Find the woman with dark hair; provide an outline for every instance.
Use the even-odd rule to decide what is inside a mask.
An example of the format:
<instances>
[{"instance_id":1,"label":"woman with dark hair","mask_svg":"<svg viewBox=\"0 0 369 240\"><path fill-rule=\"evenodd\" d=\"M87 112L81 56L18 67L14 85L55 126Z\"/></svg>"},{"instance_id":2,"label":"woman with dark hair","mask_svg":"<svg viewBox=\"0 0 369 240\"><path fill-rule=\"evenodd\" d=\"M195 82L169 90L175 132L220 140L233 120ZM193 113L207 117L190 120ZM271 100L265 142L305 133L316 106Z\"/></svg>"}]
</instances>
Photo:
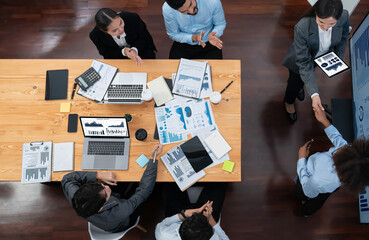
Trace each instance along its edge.
<instances>
[{"instance_id":1,"label":"woman with dark hair","mask_svg":"<svg viewBox=\"0 0 369 240\"><path fill-rule=\"evenodd\" d=\"M152 38L146 27L145 23L142 20L136 13L122 12L118 13L109 8L102 8L96 13L95 18L96 26L90 33L90 38L93 42L102 56L106 59L131 59L139 65L143 63L142 59L155 59L156 48Z\"/></svg>"},{"instance_id":2,"label":"woman with dark hair","mask_svg":"<svg viewBox=\"0 0 369 240\"><path fill-rule=\"evenodd\" d=\"M294 40L288 50L288 52L283 61L283 65L289 69L289 76L284 100L285 110L291 122L294 123L297 119L294 103L297 97L301 102L305 97L304 84L308 93L312 100L312 107L323 109L320 98L314 74L314 58L333 50L339 57L343 58L346 46L347 38L349 31L349 15L347 11L343 9L341 0L318 0L308 13L303 16L295 26L294 31Z\"/></svg>"},{"instance_id":3,"label":"woman with dark hair","mask_svg":"<svg viewBox=\"0 0 369 240\"><path fill-rule=\"evenodd\" d=\"M319 152L309 155L309 142L300 148L298 153L299 159L297 162L297 177L295 183L295 192L296 196L301 202L302 212L304 216L309 216L319 210L332 193L338 190L341 185L345 185L348 189L357 194L363 191L369 184L369 139L356 139L352 144L348 144L343 138L336 128L330 123L322 109L316 108L314 111L316 119L323 124L325 133L334 146L325 152Z\"/></svg>"}]
</instances>

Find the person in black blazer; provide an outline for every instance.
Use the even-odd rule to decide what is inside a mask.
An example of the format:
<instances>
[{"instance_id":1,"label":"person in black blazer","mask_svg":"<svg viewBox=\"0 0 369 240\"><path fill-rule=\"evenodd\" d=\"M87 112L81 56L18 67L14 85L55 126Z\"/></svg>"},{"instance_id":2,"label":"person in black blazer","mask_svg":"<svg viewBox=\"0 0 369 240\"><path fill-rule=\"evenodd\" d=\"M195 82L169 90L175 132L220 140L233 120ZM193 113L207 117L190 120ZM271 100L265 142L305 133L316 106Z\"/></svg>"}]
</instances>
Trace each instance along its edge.
<instances>
[{"instance_id":1,"label":"person in black blazer","mask_svg":"<svg viewBox=\"0 0 369 240\"><path fill-rule=\"evenodd\" d=\"M97 48L100 54L106 59L131 59L139 65L143 63L142 59L156 59L156 49L152 37L148 31L145 24L142 20L136 13L124 12L118 13L109 8L102 8L95 14L96 27L90 32L89 36Z\"/></svg>"},{"instance_id":2,"label":"person in black blazer","mask_svg":"<svg viewBox=\"0 0 369 240\"><path fill-rule=\"evenodd\" d=\"M320 108L324 110L322 106L314 73L314 58L330 51L334 51L339 57L343 58L344 56L349 30L349 15L347 11L343 10L343 6L341 0L318 0L308 13L303 16L295 26L294 31L294 41L288 50L288 52L283 61L283 65L289 69L289 76L284 101L287 114L292 123L297 120L297 116L294 105L295 99L304 100L304 85L312 101L312 107L316 109Z\"/></svg>"}]
</instances>

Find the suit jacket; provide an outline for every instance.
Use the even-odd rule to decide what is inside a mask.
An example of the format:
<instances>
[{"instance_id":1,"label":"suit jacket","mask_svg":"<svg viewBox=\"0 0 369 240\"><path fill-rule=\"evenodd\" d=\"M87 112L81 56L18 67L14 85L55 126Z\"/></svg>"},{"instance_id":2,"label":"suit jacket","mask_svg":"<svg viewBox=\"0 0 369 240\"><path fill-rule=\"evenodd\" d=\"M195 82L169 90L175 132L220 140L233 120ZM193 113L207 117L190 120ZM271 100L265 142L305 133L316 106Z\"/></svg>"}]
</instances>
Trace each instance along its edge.
<instances>
[{"instance_id":1,"label":"suit jacket","mask_svg":"<svg viewBox=\"0 0 369 240\"><path fill-rule=\"evenodd\" d=\"M130 216L149 196L153 190L157 175L157 161L154 163L150 160L137 188L134 194L128 199L121 198L119 194L112 192L108 202L104 205L102 210L85 219L94 225L108 232L115 232L122 231L128 227L130 220ZM66 174L63 178L61 182L64 194L70 203L72 204L72 200L79 187L88 182L92 181L96 181L96 172L76 171Z\"/></svg>"},{"instance_id":2,"label":"suit jacket","mask_svg":"<svg viewBox=\"0 0 369 240\"><path fill-rule=\"evenodd\" d=\"M289 48L288 52L283 61L283 65L301 76L301 78L305 84L307 92L311 95L314 93L318 93L314 72L314 59L319 50L319 32L315 17L304 17L295 25L294 32L294 41ZM349 33L349 15L346 9L343 12L336 24L332 29L331 45L329 51L334 51L339 57L343 58L346 46L348 33Z\"/></svg>"},{"instance_id":3,"label":"suit jacket","mask_svg":"<svg viewBox=\"0 0 369 240\"><path fill-rule=\"evenodd\" d=\"M139 16L135 13L125 12L118 13L125 23L124 30L126 34L126 41L131 47L135 47L138 49L138 53L141 58L148 58L143 54L148 50L152 50L152 52L156 52L156 48L153 41L152 37L148 31L145 24ZM125 58L121 52L122 48L115 42L111 35L108 34L99 29L96 25L95 28L90 32L89 36L97 48L100 54L106 59L120 59Z\"/></svg>"}]
</instances>

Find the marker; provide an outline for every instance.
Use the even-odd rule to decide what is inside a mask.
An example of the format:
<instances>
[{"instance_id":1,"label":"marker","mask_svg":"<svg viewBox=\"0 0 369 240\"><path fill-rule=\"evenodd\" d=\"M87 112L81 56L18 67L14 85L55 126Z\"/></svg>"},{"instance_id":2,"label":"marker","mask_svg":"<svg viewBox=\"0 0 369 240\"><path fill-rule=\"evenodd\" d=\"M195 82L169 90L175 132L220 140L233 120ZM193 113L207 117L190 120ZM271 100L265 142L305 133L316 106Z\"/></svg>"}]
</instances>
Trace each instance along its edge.
<instances>
[{"instance_id":1,"label":"marker","mask_svg":"<svg viewBox=\"0 0 369 240\"><path fill-rule=\"evenodd\" d=\"M221 94L233 83L233 79L220 93Z\"/></svg>"}]
</instances>

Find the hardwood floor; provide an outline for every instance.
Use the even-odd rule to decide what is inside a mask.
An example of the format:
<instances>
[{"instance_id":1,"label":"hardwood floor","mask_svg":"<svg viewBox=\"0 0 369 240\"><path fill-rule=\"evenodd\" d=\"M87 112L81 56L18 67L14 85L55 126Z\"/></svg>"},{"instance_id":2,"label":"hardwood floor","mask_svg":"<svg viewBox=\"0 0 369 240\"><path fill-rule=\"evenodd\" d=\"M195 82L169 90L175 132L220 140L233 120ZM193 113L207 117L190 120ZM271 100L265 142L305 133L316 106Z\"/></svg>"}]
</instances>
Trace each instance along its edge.
<instances>
[{"instance_id":1,"label":"hardwood floor","mask_svg":"<svg viewBox=\"0 0 369 240\"><path fill-rule=\"evenodd\" d=\"M231 239L369 239L369 226L359 224L357 196L353 195L344 187L332 195L321 210L309 218L304 218L299 212L299 204L294 198L292 180L296 174L297 151L304 142L311 138L315 139L311 152L328 150L330 144L321 127L315 120L312 113L309 99L297 103L298 121L293 126L289 125L283 109L282 103L288 71L280 64L293 38L293 27L299 18L309 7L306 0L222 0L226 16L227 26L223 36L224 46L223 54L225 59L242 59L242 162L242 182L230 184L223 208L221 226ZM44 0L24 1L0 0L0 58L100 58L96 49L88 37L88 33L94 26L94 15L100 7L111 7L115 9L136 12L144 19L158 49L157 58L167 58L172 42L166 34L161 10L162 0L58 0L50 1ZM12 182L0 182L0 239L88 239L87 222L77 216L63 194L59 183L23 185ZM329 103L330 98L352 98L350 70L332 79L327 79L322 72L316 71L319 87L323 102ZM148 229L148 233L143 233L136 229L132 230L126 235L126 239L154 239L154 229L156 224L163 219L163 204L159 190L160 184L153 195L145 212L142 216L142 225ZM353 32L369 10L369 0L362 0L351 17ZM345 61L349 63L348 49L345 55Z\"/></svg>"}]
</instances>

